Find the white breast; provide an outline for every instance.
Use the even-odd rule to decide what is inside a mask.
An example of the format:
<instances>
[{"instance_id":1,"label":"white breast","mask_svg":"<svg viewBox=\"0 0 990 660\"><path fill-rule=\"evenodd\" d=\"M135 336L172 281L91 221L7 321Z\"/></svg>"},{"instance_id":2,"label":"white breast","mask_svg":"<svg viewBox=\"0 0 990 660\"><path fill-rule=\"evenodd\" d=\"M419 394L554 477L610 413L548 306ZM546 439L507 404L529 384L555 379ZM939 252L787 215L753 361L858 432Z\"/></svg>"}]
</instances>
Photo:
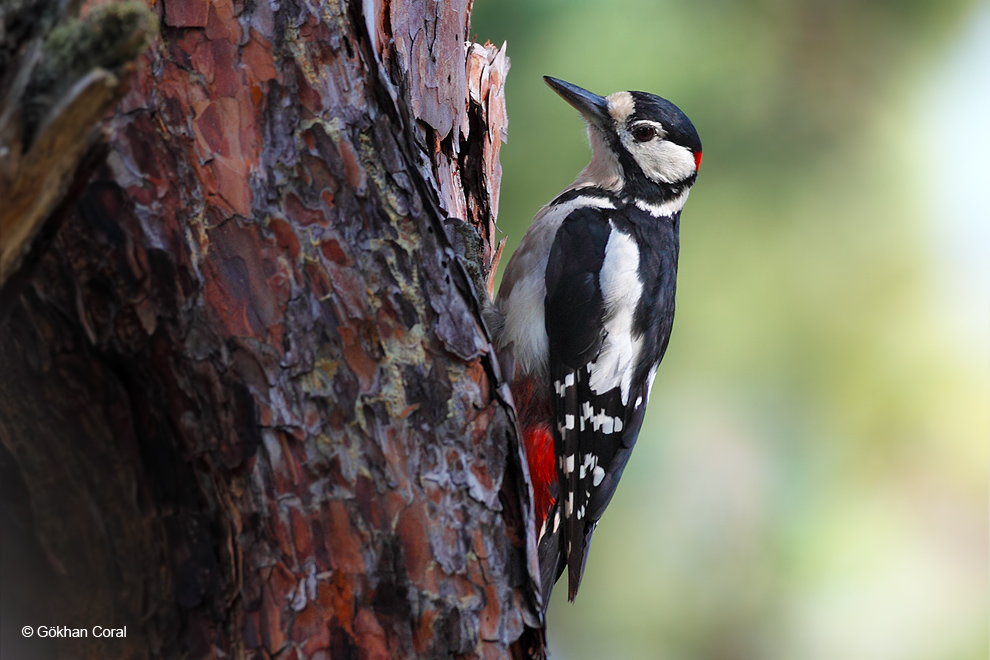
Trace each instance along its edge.
<instances>
[{"instance_id":1,"label":"white breast","mask_svg":"<svg viewBox=\"0 0 990 660\"><path fill-rule=\"evenodd\" d=\"M545 206L537 215L508 264L496 303L504 318L504 328L497 340L498 351L512 343L517 376L547 370L549 342L546 332L544 307L546 294L545 273L551 246L561 224L571 212L582 207L615 208L611 201L600 197L582 196L560 204Z\"/></svg>"}]
</instances>

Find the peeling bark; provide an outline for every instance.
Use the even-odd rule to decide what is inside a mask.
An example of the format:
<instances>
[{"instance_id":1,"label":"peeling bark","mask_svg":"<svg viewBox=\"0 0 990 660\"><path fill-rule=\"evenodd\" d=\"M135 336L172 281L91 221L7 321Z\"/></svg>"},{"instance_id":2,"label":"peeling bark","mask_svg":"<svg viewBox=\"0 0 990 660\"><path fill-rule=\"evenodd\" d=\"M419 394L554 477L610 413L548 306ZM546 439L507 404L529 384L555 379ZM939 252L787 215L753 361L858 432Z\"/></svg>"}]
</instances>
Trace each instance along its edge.
<instances>
[{"instance_id":1,"label":"peeling bark","mask_svg":"<svg viewBox=\"0 0 990 660\"><path fill-rule=\"evenodd\" d=\"M59 647L59 657L518 658L542 654L530 503L510 399L480 314L497 260L498 150L507 128L502 84L509 66L504 49L465 43L471 2L392 2L159 0L160 39L143 57L113 118L108 158L75 204L0 328L0 468L12 518L45 560L35 569L46 590L33 590L49 621L72 627L129 626L125 640L72 640Z\"/></svg>"}]
</instances>

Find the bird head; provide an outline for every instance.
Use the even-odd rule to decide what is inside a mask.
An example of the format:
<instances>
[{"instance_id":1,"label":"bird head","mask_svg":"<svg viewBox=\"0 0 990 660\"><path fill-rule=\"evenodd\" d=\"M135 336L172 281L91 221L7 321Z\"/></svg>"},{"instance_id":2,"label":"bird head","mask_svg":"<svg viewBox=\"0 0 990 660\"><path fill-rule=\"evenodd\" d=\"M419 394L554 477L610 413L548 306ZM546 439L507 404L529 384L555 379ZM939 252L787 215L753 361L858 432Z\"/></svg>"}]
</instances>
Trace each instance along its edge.
<instances>
[{"instance_id":1,"label":"bird head","mask_svg":"<svg viewBox=\"0 0 990 660\"><path fill-rule=\"evenodd\" d=\"M588 133L593 151L592 161L578 178L577 185L595 185L646 203L659 203L682 196L695 181L702 158L701 141L690 119L670 101L649 93L634 91L622 91L603 97L565 81L546 76L544 80L554 91L581 113L588 125Z\"/></svg>"}]
</instances>

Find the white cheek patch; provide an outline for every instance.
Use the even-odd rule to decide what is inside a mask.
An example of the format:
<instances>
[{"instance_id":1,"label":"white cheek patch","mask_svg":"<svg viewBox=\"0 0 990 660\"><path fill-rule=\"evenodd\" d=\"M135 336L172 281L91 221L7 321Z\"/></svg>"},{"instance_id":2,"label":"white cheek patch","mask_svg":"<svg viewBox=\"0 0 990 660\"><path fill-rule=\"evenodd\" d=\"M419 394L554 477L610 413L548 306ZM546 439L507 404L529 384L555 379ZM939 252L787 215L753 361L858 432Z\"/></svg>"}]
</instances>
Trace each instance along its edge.
<instances>
[{"instance_id":1,"label":"white cheek patch","mask_svg":"<svg viewBox=\"0 0 990 660\"><path fill-rule=\"evenodd\" d=\"M656 182L663 183L676 183L687 179L696 172L696 164L694 154L686 147L664 140L655 140L639 143L630 135L625 132L622 136L622 142L647 177Z\"/></svg>"}]
</instances>

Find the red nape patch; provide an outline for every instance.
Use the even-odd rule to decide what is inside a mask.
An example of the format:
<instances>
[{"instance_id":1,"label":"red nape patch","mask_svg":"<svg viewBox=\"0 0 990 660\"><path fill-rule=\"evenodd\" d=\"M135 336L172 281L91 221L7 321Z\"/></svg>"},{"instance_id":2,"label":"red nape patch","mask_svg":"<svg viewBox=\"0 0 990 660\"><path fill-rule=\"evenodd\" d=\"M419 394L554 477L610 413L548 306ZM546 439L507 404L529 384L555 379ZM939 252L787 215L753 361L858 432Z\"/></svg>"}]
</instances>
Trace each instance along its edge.
<instances>
[{"instance_id":1,"label":"red nape patch","mask_svg":"<svg viewBox=\"0 0 990 660\"><path fill-rule=\"evenodd\" d=\"M701 151L694 153L694 157L696 165L696 173L700 168L700 167L702 159L702 153Z\"/></svg>"},{"instance_id":2,"label":"red nape patch","mask_svg":"<svg viewBox=\"0 0 990 660\"><path fill-rule=\"evenodd\" d=\"M554 441L548 425L535 425L523 429L524 445L530 474L534 489L534 500L537 531L541 527L553 502L551 487L557 480L557 474L555 464Z\"/></svg>"}]
</instances>

